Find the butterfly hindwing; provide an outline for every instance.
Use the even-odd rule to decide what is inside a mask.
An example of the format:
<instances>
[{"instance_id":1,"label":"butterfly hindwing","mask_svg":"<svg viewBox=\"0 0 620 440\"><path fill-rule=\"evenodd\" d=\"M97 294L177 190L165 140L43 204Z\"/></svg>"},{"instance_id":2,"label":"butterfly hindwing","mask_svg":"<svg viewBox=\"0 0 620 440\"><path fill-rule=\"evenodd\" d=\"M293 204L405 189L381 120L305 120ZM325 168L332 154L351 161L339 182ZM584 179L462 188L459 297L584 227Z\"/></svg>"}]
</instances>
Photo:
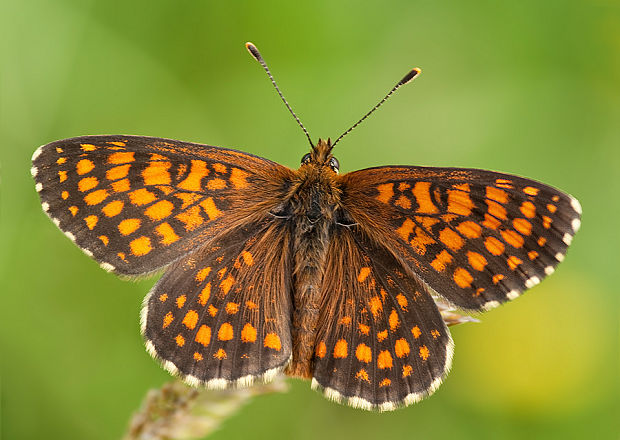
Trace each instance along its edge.
<instances>
[{"instance_id":1,"label":"butterfly hindwing","mask_svg":"<svg viewBox=\"0 0 620 440\"><path fill-rule=\"evenodd\" d=\"M253 206L260 215L260 208L271 201L264 194L277 194L277 188L272 188L273 176L288 170L268 160L233 150L166 139L132 136L86 136L58 141L43 146L34 153L32 171L44 210L62 231L105 269L124 275L139 275L157 270L205 243L219 233L244 222L249 213L243 211ZM246 203L249 197L254 203Z\"/></svg>"},{"instance_id":2,"label":"butterfly hindwing","mask_svg":"<svg viewBox=\"0 0 620 440\"><path fill-rule=\"evenodd\" d=\"M144 301L142 319L142 329L149 352L161 361L166 369L193 385L202 384L211 388L221 388L232 385L248 385L257 378L268 379L285 367L291 356L290 316L291 304L290 232L286 224L263 222L256 225L239 228L211 244L171 265Z\"/></svg>"},{"instance_id":3,"label":"butterfly hindwing","mask_svg":"<svg viewBox=\"0 0 620 440\"><path fill-rule=\"evenodd\" d=\"M327 254L322 295L320 326L317 330L312 387L321 389L330 399L365 409L388 410L415 402L432 393L449 370L453 347L451 336L430 294L419 281L404 273L396 258L383 247L374 243L356 227L349 229L341 227L335 229Z\"/></svg>"},{"instance_id":4,"label":"butterfly hindwing","mask_svg":"<svg viewBox=\"0 0 620 440\"><path fill-rule=\"evenodd\" d=\"M388 243L398 257L403 259L411 272L415 273L437 293L461 308L478 310L493 308L501 303L515 298L553 272L564 256L573 236L580 226L581 207L576 199L556 189L532 180L483 170L415 167L379 167L349 173L343 177L344 198L343 204L352 219L377 240Z\"/></svg>"}]
</instances>

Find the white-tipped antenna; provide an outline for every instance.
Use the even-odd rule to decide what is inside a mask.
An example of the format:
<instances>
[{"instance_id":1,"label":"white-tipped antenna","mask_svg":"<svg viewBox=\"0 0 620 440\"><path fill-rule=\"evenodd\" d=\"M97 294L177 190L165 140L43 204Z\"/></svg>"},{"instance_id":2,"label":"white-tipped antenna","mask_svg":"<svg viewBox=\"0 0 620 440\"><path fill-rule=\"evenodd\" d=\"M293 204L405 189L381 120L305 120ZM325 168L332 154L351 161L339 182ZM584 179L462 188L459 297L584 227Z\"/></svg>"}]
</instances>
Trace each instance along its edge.
<instances>
[{"instance_id":1,"label":"white-tipped antenna","mask_svg":"<svg viewBox=\"0 0 620 440\"><path fill-rule=\"evenodd\" d=\"M314 145L308 132L290 106L277 85L266 63L255 45L248 41L245 45L246 48L250 53L261 65L266 72L277 92L289 111L297 122L305 134L312 148L314 148Z\"/></svg>"},{"instance_id":2,"label":"white-tipped antenna","mask_svg":"<svg viewBox=\"0 0 620 440\"><path fill-rule=\"evenodd\" d=\"M421 73L421 69L417 68L414 68L409 72L391 89L387 95L357 122L337 138L335 142L332 144L332 148L345 136L348 134L358 126L384 103L388 100L393 93L402 86L412 81L415 77Z\"/></svg>"}]
</instances>

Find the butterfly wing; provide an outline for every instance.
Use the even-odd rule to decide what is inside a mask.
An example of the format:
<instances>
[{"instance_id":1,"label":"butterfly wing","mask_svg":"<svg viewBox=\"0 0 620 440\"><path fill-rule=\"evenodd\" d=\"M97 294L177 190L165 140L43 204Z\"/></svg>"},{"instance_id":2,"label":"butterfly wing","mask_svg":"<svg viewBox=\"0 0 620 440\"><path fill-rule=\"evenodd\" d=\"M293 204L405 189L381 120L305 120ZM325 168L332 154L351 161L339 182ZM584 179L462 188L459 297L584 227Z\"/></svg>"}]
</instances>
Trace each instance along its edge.
<instances>
[{"instance_id":1,"label":"butterfly wing","mask_svg":"<svg viewBox=\"0 0 620 440\"><path fill-rule=\"evenodd\" d=\"M239 228L190 255L172 264L145 299L141 320L148 351L161 361L169 372L180 375L185 381L194 386L201 384L210 388L222 388L234 385L249 385L256 379L268 380L285 367L291 356L290 318L291 314L291 243L289 226L281 222L276 223L270 220Z\"/></svg>"},{"instance_id":2,"label":"butterfly wing","mask_svg":"<svg viewBox=\"0 0 620 440\"><path fill-rule=\"evenodd\" d=\"M165 266L230 229L264 217L278 202L289 169L268 160L233 150L166 139L132 136L86 136L58 141L42 146L34 153L32 171L44 210L57 226L86 253L99 262L104 269L125 275L138 275L151 272Z\"/></svg>"},{"instance_id":3,"label":"butterfly wing","mask_svg":"<svg viewBox=\"0 0 620 440\"><path fill-rule=\"evenodd\" d=\"M483 170L415 167L379 167L353 172L343 176L343 206L354 222L376 241L387 245L410 272L444 298L461 308L477 310L493 308L501 303L515 298L553 272L557 264L562 261L573 236L580 226L581 207L576 199L556 189L532 180Z\"/></svg>"},{"instance_id":4,"label":"butterfly wing","mask_svg":"<svg viewBox=\"0 0 620 440\"><path fill-rule=\"evenodd\" d=\"M453 351L453 343L449 332L431 295L422 283L404 272L398 260L384 247L374 243L357 225L350 228L336 227L328 250L322 294L323 301L316 341L312 387L321 389L328 398L357 407L382 411L413 403L432 393L439 385L449 370Z\"/></svg>"}]
</instances>

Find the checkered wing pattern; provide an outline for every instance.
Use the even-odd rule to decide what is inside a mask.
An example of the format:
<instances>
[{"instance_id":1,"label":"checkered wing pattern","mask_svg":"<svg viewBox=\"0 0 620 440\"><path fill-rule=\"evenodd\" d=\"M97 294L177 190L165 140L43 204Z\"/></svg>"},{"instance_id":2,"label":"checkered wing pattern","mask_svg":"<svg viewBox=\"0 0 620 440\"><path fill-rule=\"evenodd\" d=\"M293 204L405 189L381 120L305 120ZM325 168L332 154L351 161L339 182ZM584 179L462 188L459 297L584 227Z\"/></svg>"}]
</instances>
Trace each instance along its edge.
<instances>
[{"instance_id":1,"label":"checkered wing pattern","mask_svg":"<svg viewBox=\"0 0 620 440\"><path fill-rule=\"evenodd\" d=\"M142 315L142 330L148 350L153 356L161 360L167 370L180 376L191 385L203 385L210 388L223 388L233 385L249 385L256 379L268 380L285 367L291 356L290 316L291 312L291 262L290 232L287 226L281 223L263 222L259 224L239 228L195 253L176 262L171 266L145 299Z\"/></svg>"},{"instance_id":2,"label":"checkered wing pattern","mask_svg":"<svg viewBox=\"0 0 620 440\"><path fill-rule=\"evenodd\" d=\"M327 397L339 402L366 409L389 410L418 401L435 391L449 370L453 351L452 339L433 299L422 283L404 272L401 265L393 255L381 245L373 244L358 226L350 229L340 227L336 231L328 251L322 295L321 315L314 360L313 387L322 390Z\"/></svg>"},{"instance_id":3,"label":"checkered wing pattern","mask_svg":"<svg viewBox=\"0 0 620 440\"><path fill-rule=\"evenodd\" d=\"M461 308L475 310L490 309L515 298L553 272L557 264L562 261L574 234L580 226L581 207L576 199L554 188L532 180L483 170L415 167L378 167L350 173L344 176L344 207L353 220L379 241L387 244L399 258L405 261L405 266L441 296Z\"/></svg>"},{"instance_id":4,"label":"checkered wing pattern","mask_svg":"<svg viewBox=\"0 0 620 440\"><path fill-rule=\"evenodd\" d=\"M248 200L261 188L275 192L273 175L287 169L268 160L232 150L165 139L133 136L85 136L51 143L40 147L34 154L32 171L44 210L58 227L86 253L99 262L104 269L125 275L137 275L151 272L168 264L207 242L222 230L242 224L247 216L241 207L249 205ZM269 200L262 200L253 205L259 208Z\"/></svg>"}]
</instances>

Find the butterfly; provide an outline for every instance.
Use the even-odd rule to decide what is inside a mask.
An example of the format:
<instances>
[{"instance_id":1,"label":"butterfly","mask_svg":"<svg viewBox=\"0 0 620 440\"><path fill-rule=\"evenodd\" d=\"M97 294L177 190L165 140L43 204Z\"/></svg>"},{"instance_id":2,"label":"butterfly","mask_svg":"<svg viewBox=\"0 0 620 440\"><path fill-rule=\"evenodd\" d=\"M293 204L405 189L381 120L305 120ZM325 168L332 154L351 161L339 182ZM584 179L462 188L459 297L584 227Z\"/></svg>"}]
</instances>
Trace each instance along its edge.
<instances>
[{"instance_id":1,"label":"butterfly","mask_svg":"<svg viewBox=\"0 0 620 440\"><path fill-rule=\"evenodd\" d=\"M419 75L420 69L412 69L372 110L333 143L322 138L315 144L284 98L254 44L245 45L265 69L281 97L311 142L298 170L237 150L160 138L121 135L76 137L46 144L34 152L32 172L44 211L65 235L106 270L129 278L166 270L144 300L140 324L148 352L161 361L165 369L191 385L217 389L269 380L279 373L308 380L329 399L363 409L385 411L417 402L435 391L449 371L454 343L436 303L437 298L465 311L480 312L514 299L555 271L580 225L581 208L577 199L545 184L508 174L474 169L384 166L339 174L339 163L332 153L335 144L382 104L397 89Z\"/></svg>"}]
</instances>

